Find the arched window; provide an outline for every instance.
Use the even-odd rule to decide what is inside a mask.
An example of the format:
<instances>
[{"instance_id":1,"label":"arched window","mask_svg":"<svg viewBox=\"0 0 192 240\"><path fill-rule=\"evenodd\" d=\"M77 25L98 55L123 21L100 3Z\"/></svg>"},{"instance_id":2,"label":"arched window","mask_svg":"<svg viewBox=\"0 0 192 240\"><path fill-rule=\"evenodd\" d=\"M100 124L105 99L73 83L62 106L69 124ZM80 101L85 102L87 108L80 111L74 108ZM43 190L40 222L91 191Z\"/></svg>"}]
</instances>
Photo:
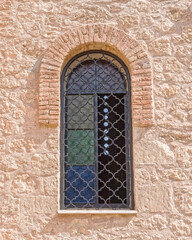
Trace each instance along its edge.
<instances>
[{"instance_id":1,"label":"arched window","mask_svg":"<svg viewBox=\"0 0 192 240\"><path fill-rule=\"evenodd\" d=\"M115 209L124 208L134 210L133 187L132 146L131 98L130 79L128 70L125 65L119 58L108 52L100 51L90 51L79 54L68 62L63 72L61 82L61 133L60 137L61 141L61 195L60 199L61 209L80 208L91 208L98 209L102 208Z\"/></svg>"}]
</instances>

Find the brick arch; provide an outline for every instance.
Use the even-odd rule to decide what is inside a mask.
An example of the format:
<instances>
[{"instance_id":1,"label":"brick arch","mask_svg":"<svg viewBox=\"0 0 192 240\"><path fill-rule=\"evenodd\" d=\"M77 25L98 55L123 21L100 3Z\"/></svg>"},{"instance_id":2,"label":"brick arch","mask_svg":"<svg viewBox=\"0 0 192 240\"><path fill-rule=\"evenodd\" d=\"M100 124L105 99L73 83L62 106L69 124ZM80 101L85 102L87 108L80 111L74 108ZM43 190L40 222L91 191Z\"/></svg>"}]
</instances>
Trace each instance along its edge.
<instances>
[{"instance_id":1,"label":"brick arch","mask_svg":"<svg viewBox=\"0 0 192 240\"><path fill-rule=\"evenodd\" d=\"M119 56L126 64L129 70L131 79L132 103L132 112L133 126L148 126L153 125L154 120L153 109L152 86L152 70L150 61L146 53L140 45L126 33L113 27L105 25L88 25L86 26L68 30L59 37L46 51L43 57L40 68L39 91L39 123L51 126L56 126L59 124L60 104L60 78L64 65L76 54L87 50L94 49L107 50Z\"/></svg>"}]
</instances>

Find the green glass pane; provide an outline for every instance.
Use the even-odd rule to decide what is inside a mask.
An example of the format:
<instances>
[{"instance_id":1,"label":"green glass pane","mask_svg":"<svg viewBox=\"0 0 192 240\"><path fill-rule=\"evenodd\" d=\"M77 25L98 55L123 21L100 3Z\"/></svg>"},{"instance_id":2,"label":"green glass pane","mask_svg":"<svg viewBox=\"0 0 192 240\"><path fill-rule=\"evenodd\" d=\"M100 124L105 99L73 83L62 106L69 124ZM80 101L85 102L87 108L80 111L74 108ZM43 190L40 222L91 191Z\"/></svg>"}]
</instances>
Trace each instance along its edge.
<instances>
[{"instance_id":1,"label":"green glass pane","mask_svg":"<svg viewBox=\"0 0 192 240\"><path fill-rule=\"evenodd\" d=\"M68 96L67 97L67 102L68 110L67 108L68 114L67 112L68 120L67 118L68 124L68 129L93 129L94 127L94 120L93 116L94 116L93 96L94 95L70 95Z\"/></svg>"},{"instance_id":2,"label":"green glass pane","mask_svg":"<svg viewBox=\"0 0 192 240\"><path fill-rule=\"evenodd\" d=\"M94 132L91 130L69 130L68 132L67 143L68 147L67 156L67 163L71 165L89 165L93 164L94 158Z\"/></svg>"}]
</instances>

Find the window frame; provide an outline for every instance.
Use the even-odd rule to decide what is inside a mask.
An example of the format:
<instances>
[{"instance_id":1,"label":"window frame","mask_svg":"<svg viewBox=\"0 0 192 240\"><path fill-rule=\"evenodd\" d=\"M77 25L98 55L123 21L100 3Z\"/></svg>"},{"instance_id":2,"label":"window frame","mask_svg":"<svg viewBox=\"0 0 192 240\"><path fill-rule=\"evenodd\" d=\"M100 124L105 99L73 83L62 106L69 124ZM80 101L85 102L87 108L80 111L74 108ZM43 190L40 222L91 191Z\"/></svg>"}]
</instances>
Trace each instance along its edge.
<instances>
[{"instance_id":1,"label":"window frame","mask_svg":"<svg viewBox=\"0 0 192 240\"><path fill-rule=\"evenodd\" d=\"M107 51L99 50L89 50L91 51L86 51L76 55L67 63L62 73L61 79L60 96L60 104L61 108L60 121L60 210L63 211L63 210L69 212L78 210L78 212L82 212L83 213L84 208L67 208L65 207L64 198L65 193L64 184L65 178L64 173L65 155L65 151L64 142L64 137L66 129L64 129L64 124L66 120L66 115L65 111L63 111L65 108L65 98L64 94L66 90L65 81L65 75L69 67L74 60L84 55L91 53L102 53L110 56L117 60L123 68L126 74L127 80L127 87L125 97L126 100L128 97L128 103L124 104L124 108L126 108L125 114L125 118L129 118L127 119L129 120L125 119L125 124L130 128L129 130L130 140L126 137L127 133L125 133L125 145L129 143L126 142L128 139L130 142L130 151L129 155L130 161L131 183L131 191L130 189L131 195L130 197L131 201L131 208L127 208L127 213L133 213L135 208L134 199L134 188L133 165L133 152L132 147L133 149L132 130L132 120L131 97L131 86L130 75L128 69L124 63L120 58L113 54ZM117 208L115 208L114 212L118 212L121 213L121 211L126 213L125 209ZM85 210L90 212L90 209L93 213L96 211L98 211L98 209L94 208L88 209ZM113 207L112 207L106 210L108 211L109 212L113 212ZM104 211L105 213L106 209L100 208L99 207L99 211ZM126 151L125 156L126 162L128 157L128 156ZM126 181L128 181L127 176L127 172L126 175Z\"/></svg>"}]
</instances>

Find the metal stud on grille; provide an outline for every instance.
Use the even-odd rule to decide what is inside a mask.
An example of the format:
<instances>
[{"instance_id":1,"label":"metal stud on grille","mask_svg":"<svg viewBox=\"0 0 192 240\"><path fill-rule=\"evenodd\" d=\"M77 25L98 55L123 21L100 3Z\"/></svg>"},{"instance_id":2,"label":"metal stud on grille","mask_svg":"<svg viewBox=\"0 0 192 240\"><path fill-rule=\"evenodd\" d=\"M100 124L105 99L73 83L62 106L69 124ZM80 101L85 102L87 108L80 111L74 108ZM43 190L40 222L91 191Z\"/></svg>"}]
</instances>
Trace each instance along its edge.
<instances>
[{"instance_id":1,"label":"metal stud on grille","mask_svg":"<svg viewBox=\"0 0 192 240\"><path fill-rule=\"evenodd\" d=\"M101 51L90 51L79 55L74 58L68 63L63 72L61 84L61 208L116 208L125 208L134 209L133 192L132 153L131 109L130 96L130 81L128 71L122 61L110 53Z\"/></svg>"}]
</instances>

